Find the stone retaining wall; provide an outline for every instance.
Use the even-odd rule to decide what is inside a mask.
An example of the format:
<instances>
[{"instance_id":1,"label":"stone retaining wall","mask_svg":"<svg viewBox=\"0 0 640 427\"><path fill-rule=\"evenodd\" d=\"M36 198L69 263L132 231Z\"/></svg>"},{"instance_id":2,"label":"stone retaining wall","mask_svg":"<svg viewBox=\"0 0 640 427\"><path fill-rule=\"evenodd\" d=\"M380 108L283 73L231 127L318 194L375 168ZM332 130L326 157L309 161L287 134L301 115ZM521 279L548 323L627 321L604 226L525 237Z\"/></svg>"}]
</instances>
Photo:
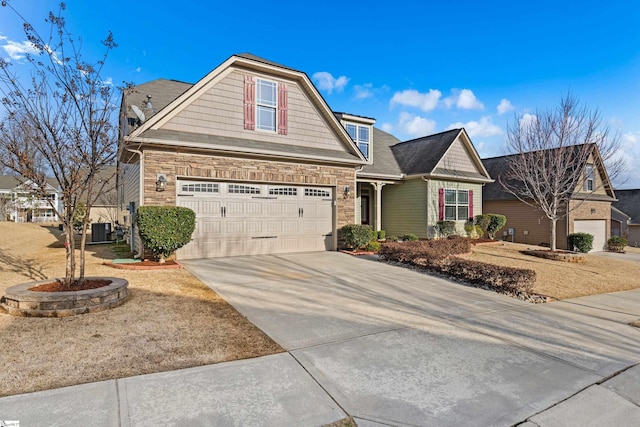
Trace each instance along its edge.
<instances>
[{"instance_id":1,"label":"stone retaining wall","mask_svg":"<svg viewBox=\"0 0 640 427\"><path fill-rule=\"evenodd\" d=\"M58 292L35 292L28 289L49 283L56 279L25 283L7 288L5 295L2 299L2 305L10 315L29 317L63 317L100 311L118 306L124 303L128 294L128 281L122 278L108 277L87 277L87 279L111 280L109 285L100 288L87 290Z\"/></svg>"}]
</instances>

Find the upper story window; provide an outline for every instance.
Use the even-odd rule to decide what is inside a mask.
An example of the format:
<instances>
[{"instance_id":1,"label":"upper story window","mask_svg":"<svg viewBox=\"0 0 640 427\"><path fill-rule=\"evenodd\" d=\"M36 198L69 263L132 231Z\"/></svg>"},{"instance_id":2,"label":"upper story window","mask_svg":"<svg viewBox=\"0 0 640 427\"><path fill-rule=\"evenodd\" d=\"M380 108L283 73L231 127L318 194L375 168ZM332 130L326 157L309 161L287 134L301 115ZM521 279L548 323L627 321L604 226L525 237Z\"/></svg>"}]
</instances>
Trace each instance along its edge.
<instances>
[{"instance_id":1,"label":"upper story window","mask_svg":"<svg viewBox=\"0 0 640 427\"><path fill-rule=\"evenodd\" d=\"M257 115L256 125L257 129L276 132L277 97L277 85L275 82L259 79L257 79L256 88L256 117Z\"/></svg>"},{"instance_id":2,"label":"upper story window","mask_svg":"<svg viewBox=\"0 0 640 427\"><path fill-rule=\"evenodd\" d=\"M345 127L348 133L353 140L357 143L358 147L363 154L367 159L369 158L370 144L370 130L368 126L364 126L352 124L346 124Z\"/></svg>"},{"instance_id":3,"label":"upper story window","mask_svg":"<svg viewBox=\"0 0 640 427\"><path fill-rule=\"evenodd\" d=\"M258 78L255 78L250 75L246 75L244 81L244 129L253 130L257 129L270 132L276 132L281 135L288 135L288 89L286 84Z\"/></svg>"},{"instance_id":4,"label":"upper story window","mask_svg":"<svg viewBox=\"0 0 640 427\"><path fill-rule=\"evenodd\" d=\"M595 187L595 173L594 168L592 164L589 164L586 166L585 173L584 190L589 192L593 192Z\"/></svg>"}]
</instances>

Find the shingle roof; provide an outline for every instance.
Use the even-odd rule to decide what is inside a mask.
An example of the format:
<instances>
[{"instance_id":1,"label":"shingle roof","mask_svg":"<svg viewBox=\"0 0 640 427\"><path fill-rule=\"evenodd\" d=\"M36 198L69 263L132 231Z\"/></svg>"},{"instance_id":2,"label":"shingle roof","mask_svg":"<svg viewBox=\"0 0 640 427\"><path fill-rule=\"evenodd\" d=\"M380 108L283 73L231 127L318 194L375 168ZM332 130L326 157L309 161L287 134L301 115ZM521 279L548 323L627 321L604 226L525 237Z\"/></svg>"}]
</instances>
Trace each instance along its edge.
<instances>
[{"instance_id":1,"label":"shingle roof","mask_svg":"<svg viewBox=\"0 0 640 427\"><path fill-rule=\"evenodd\" d=\"M0 190L11 190L21 185L22 182L17 178L13 176L7 175L0 175ZM56 179L51 177L44 178L48 184L54 188L58 190L59 185Z\"/></svg>"},{"instance_id":2,"label":"shingle roof","mask_svg":"<svg viewBox=\"0 0 640 427\"><path fill-rule=\"evenodd\" d=\"M415 175L432 173L440 160L444 155L461 131L461 129L453 129L447 131L400 143L392 146L391 150L398 164L403 172L407 175Z\"/></svg>"},{"instance_id":3,"label":"shingle roof","mask_svg":"<svg viewBox=\"0 0 640 427\"><path fill-rule=\"evenodd\" d=\"M631 217L631 223L636 224L640 224L640 189L630 189L626 190L616 190L615 193L618 201L612 202L613 206L625 213Z\"/></svg>"},{"instance_id":4,"label":"shingle roof","mask_svg":"<svg viewBox=\"0 0 640 427\"><path fill-rule=\"evenodd\" d=\"M146 83L135 86L130 93L125 94L125 107L130 107L132 104L138 106L144 112L146 120L157 113L193 86L193 84L173 80L163 79L157 79ZM144 107L147 100L147 95L152 95L151 101L153 105L153 109L149 110ZM136 118L135 114L131 108L126 108L125 113L127 117Z\"/></svg>"},{"instance_id":5,"label":"shingle roof","mask_svg":"<svg viewBox=\"0 0 640 427\"><path fill-rule=\"evenodd\" d=\"M399 177L403 172L395 158L390 147L400 143L400 140L388 133L376 128L373 128L373 145L372 150L373 164L364 166L362 173L369 174L390 175Z\"/></svg>"}]
</instances>

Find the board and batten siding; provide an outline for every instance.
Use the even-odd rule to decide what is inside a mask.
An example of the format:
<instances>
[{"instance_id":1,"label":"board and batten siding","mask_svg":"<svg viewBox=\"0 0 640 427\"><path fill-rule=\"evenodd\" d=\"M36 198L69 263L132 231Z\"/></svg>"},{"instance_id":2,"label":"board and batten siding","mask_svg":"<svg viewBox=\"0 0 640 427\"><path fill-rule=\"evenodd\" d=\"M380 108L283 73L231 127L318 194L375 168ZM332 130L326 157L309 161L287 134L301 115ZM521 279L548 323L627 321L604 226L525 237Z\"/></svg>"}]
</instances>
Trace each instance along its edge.
<instances>
[{"instance_id":1,"label":"board and batten siding","mask_svg":"<svg viewBox=\"0 0 640 427\"><path fill-rule=\"evenodd\" d=\"M438 163L437 168L440 168L448 170L453 170L466 172L477 173L478 171L477 167L475 166L472 158L468 151L458 137L452 144L447 152Z\"/></svg>"},{"instance_id":2,"label":"board and batten siding","mask_svg":"<svg viewBox=\"0 0 640 427\"><path fill-rule=\"evenodd\" d=\"M331 131L326 121L305 93L295 81L284 80L240 70L233 70L207 91L194 100L160 128L166 130L224 136L259 141L339 151L345 151L345 147L335 134ZM288 98L288 135L281 135L276 132L256 130L248 130L244 128L244 75L252 75L254 80L259 78L285 84L287 88Z\"/></svg>"},{"instance_id":3,"label":"board and batten siding","mask_svg":"<svg viewBox=\"0 0 640 427\"><path fill-rule=\"evenodd\" d=\"M432 238L438 236L435 227L439 219L439 188L453 190L469 190L473 191L473 216L479 215L483 213L482 191L483 187L482 184L454 181L440 180L429 180L428 183L429 204L428 215L429 237ZM457 230L460 235L466 235L464 228L467 219L455 221Z\"/></svg>"},{"instance_id":4,"label":"board and batten siding","mask_svg":"<svg viewBox=\"0 0 640 427\"><path fill-rule=\"evenodd\" d=\"M403 181L403 183L391 185L385 185L382 190L382 227L386 232L386 236L395 236L400 237L405 234L411 233L416 235L421 238L427 238L428 227L427 226L427 183L420 178Z\"/></svg>"}]
</instances>

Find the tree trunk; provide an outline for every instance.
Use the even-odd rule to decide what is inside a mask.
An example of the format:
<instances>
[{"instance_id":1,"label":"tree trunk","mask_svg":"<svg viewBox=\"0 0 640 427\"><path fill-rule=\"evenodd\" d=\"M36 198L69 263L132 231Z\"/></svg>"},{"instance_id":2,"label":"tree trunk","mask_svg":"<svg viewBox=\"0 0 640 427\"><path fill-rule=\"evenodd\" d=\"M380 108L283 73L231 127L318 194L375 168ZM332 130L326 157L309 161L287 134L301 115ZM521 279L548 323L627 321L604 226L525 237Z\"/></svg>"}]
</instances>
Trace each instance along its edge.
<instances>
[{"instance_id":1,"label":"tree trunk","mask_svg":"<svg viewBox=\"0 0 640 427\"><path fill-rule=\"evenodd\" d=\"M550 240L551 238L550 244L550 248L553 252L557 250L556 240L557 241L556 235L557 233L557 218L553 218L555 219L551 219L551 233Z\"/></svg>"}]
</instances>

